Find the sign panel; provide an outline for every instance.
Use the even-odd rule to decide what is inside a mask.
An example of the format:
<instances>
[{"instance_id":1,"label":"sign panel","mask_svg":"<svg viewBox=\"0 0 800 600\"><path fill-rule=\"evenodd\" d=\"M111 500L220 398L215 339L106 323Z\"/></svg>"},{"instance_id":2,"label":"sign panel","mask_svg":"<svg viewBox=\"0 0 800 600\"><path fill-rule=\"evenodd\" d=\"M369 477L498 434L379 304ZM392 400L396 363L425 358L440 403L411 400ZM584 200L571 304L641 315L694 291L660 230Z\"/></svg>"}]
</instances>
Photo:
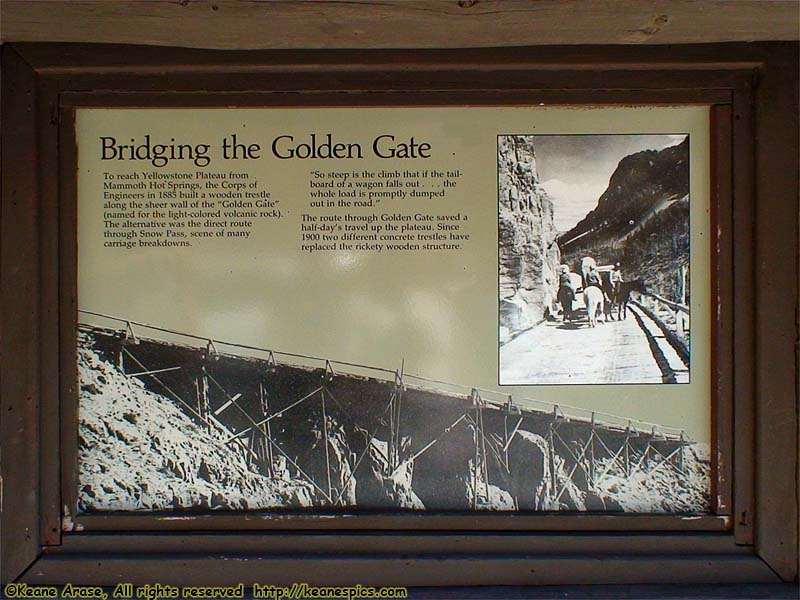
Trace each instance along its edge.
<instances>
[{"instance_id":1,"label":"sign panel","mask_svg":"<svg viewBox=\"0 0 800 600\"><path fill-rule=\"evenodd\" d=\"M79 109L77 113L80 425L80 505L84 511L191 509L601 510L637 512L705 512L709 506L710 371L709 114L706 106L610 108L498 107L399 108Z\"/></svg>"}]
</instances>

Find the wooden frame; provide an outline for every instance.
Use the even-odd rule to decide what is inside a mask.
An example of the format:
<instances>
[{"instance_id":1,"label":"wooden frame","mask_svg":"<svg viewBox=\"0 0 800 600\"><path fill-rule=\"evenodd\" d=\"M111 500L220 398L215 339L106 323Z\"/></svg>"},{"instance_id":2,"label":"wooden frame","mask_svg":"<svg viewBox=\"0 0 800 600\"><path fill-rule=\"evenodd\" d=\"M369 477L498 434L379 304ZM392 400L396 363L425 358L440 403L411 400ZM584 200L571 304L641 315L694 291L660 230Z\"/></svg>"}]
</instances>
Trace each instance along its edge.
<instances>
[{"instance_id":1,"label":"wooden frame","mask_svg":"<svg viewBox=\"0 0 800 600\"><path fill-rule=\"evenodd\" d=\"M593 47L436 51L220 52L120 46L25 44L3 46L3 129L2 264L3 292L1 554L2 582L115 584L120 583L219 584L245 582L398 585L510 585L564 583L771 582L795 580L798 568L796 326L797 288L797 44L768 43L749 46L732 44L689 47ZM74 353L76 306L74 106L269 105L527 104L540 102L566 104L702 103L712 105L712 196L715 264L713 290L719 308L714 317L714 514L707 516L587 515L355 514L333 519L325 515L75 516L70 482L76 455Z\"/></svg>"}]
</instances>

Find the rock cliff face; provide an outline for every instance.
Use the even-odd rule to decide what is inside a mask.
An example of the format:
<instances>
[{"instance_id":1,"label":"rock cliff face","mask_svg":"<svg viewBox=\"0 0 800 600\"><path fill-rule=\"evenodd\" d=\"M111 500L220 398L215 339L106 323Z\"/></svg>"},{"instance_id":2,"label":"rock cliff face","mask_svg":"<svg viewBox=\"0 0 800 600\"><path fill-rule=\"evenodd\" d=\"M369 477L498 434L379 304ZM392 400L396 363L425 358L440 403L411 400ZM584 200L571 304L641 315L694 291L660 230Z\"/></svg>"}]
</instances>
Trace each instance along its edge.
<instances>
[{"instance_id":1,"label":"rock cliff face","mask_svg":"<svg viewBox=\"0 0 800 600\"><path fill-rule=\"evenodd\" d=\"M601 265L621 261L625 279L642 278L649 289L676 300L681 300L681 267L687 268L689 259L689 149L688 138L681 143L659 151L647 150L630 155L622 159L610 179L608 187L598 200L597 207L573 228L559 238L563 261L575 270L583 256L593 256Z\"/></svg>"},{"instance_id":2,"label":"rock cliff face","mask_svg":"<svg viewBox=\"0 0 800 600\"><path fill-rule=\"evenodd\" d=\"M553 219L553 205L539 184L532 136L500 136L498 142L499 247L500 309L500 339L501 343L544 319L555 297L557 290L557 269L560 259L556 230Z\"/></svg>"},{"instance_id":3,"label":"rock cliff face","mask_svg":"<svg viewBox=\"0 0 800 600\"><path fill-rule=\"evenodd\" d=\"M82 511L110 510L221 509L235 510L269 508L288 504L301 507L312 506L315 492L312 486L298 478L289 476L269 478L252 471L243 456L226 448L225 439L218 431L209 431L197 425L173 400L147 390L139 379L126 377L85 344L79 350L80 395L79 458L80 484L80 507Z\"/></svg>"}]
</instances>

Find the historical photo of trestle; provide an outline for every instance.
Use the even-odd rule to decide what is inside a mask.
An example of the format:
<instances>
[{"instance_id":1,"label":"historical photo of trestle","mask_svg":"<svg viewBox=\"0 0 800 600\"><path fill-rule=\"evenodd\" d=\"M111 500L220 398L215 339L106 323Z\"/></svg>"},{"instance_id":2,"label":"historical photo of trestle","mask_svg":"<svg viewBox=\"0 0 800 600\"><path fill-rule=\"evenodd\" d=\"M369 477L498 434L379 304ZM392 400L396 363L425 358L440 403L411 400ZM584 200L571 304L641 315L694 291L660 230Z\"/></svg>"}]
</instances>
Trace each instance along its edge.
<instances>
[{"instance_id":1,"label":"historical photo of trestle","mask_svg":"<svg viewBox=\"0 0 800 600\"><path fill-rule=\"evenodd\" d=\"M518 403L515 399L493 391L456 386L387 369L208 340L155 326L82 311L82 318L107 325L82 324L79 329L79 508L84 512L190 510L435 510L703 512L708 506L708 455L679 429L547 404Z\"/></svg>"},{"instance_id":2,"label":"historical photo of trestle","mask_svg":"<svg viewBox=\"0 0 800 600\"><path fill-rule=\"evenodd\" d=\"M688 384L690 369L690 246L689 135L621 134L617 135L503 135L498 137L499 253L499 384L506 385L632 384Z\"/></svg>"}]
</instances>

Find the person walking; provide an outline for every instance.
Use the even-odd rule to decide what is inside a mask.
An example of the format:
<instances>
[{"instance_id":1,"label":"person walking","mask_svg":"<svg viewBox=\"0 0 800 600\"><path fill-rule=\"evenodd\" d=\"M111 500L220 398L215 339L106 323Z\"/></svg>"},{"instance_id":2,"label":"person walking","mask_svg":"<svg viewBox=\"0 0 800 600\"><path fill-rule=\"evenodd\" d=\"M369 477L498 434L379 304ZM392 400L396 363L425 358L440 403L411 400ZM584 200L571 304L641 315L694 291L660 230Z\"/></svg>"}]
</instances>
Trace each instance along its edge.
<instances>
[{"instance_id":1,"label":"person walking","mask_svg":"<svg viewBox=\"0 0 800 600\"><path fill-rule=\"evenodd\" d=\"M613 292L614 300L618 296L621 284L623 281L620 262L616 262L613 269L610 274L610 280Z\"/></svg>"}]
</instances>

